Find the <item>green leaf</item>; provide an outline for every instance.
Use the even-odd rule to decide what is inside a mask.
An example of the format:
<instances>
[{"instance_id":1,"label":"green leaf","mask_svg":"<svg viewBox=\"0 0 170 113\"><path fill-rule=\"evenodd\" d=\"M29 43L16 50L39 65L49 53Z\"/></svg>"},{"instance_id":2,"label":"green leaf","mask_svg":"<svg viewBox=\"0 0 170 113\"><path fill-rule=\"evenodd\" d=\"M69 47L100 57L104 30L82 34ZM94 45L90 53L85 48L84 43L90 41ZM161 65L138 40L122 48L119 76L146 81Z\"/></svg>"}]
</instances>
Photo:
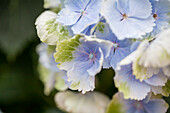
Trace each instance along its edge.
<instances>
[{"instance_id":1,"label":"green leaf","mask_svg":"<svg viewBox=\"0 0 170 113\"><path fill-rule=\"evenodd\" d=\"M104 23L100 22L97 24L97 30L101 32L102 33L104 33L104 27L105 29Z\"/></svg>"},{"instance_id":2,"label":"green leaf","mask_svg":"<svg viewBox=\"0 0 170 113\"><path fill-rule=\"evenodd\" d=\"M57 44L57 46L56 51L57 51L54 55L56 62L65 63L63 62L71 61L73 58L72 53L76 48L76 47L80 45L80 41L79 40L81 36L80 35L76 35L75 37L71 39L65 40Z\"/></svg>"},{"instance_id":3,"label":"green leaf","mask_svg":"<svg viewBox=\"0 0 170 113\"><path fill-rule=\"evenodd\" d=\"M97 31L101 31L99 32L104 33L104 30L105 26L103 22L100 22L94 26L91 31L94 32L96 30Z\"/></svg>"},{"instance_id":4,"label":"green leaf","mask_svg":"<svg viewBox=\"0 0 170 113\"><path fill-rule=\"evenodd\" d=\"M166 85L162 87L162 89L163 95L168 97L170 93L170 80L168 80L166 84L164 84Z\"/></svg>"},{"instance_id":5,"label":"green leaf","mask_svg":"<svg viewBox=\"0 0 170 113\"><path fill-rule=\"evenodd\" d=\"M159 69L150 68L150 67L147 68L143 66L139 65L139 62L140 58L141 57L137 58L135 62L133 64L133 75L135 75L136 79L138 79L142 82L144 80L146 80L152 77L154 75L152 74L157 74L159 71Z\"/></svg>"}]
</instances>

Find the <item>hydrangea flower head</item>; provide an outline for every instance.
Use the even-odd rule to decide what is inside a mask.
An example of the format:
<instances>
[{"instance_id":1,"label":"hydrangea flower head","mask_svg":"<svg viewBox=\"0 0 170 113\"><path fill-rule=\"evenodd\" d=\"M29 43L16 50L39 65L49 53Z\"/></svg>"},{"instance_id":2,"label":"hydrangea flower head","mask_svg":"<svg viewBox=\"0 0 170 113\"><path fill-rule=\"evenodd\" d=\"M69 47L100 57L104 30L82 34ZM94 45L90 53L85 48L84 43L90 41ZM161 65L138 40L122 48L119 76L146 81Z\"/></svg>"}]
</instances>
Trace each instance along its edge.
<instances>
[{"instance_id":1,"label":"hydrangea flower head","mask_svg":"<svg viewBox=\"0 0 170 113\"><path fill-rule=\"evenodd\" d=\"M168 27L169 25L170 18L168 14L169 12L170 14L170 2L167 0L158 0L160 1L154 0L150 0L150 1L152 4L152 15L155 20L156 27L155 25L153 32L152 30L152 35L155 35L162 31L164 29Z\"/></svg>"},{"instance_id":2,"label":"hydrangea flower head","mask_svg":"<svg viewBox=\"0 0 170 113\"><path fill-rule=\"evenodd\" d=\"M79 36L75 36L75 38L68 40L70 41L65 41L61 42L58 46L56 54L55 52L55 57L57 62L60 62L59 67L59 68L67 71L68 81L71 81L71 89L78 89L79 91L83 91L84 94L86 91L90 91L94 89L94 83L95 75L101 71L104 59L108 57L112 46L112 44L111 42L98 39L94 39L93 37L81 36L77 35Z\"/></svg>"},{"instance_id":3,"label":"hydrangea flower head","mask_svg":"<svg viewBox=\"0 0 170 113\"><path fill-rule=\"evenodd\" d=\"M111 28L111 29L119 39L132 38L138 38L147 33L151 32L153 29L154 24L154 20L152 16L151 15L152 7L150 2L148 1L150 0L106 0L102 9L102 14L106 19L106 20L109 24Z\"/></svg>"},{"instance_id":4,"label":"hydrangea flower head","mask_svg":"<svg viewBox=\"0 0 170 113\"><path fill-rule=\"evenodd\" d=\"M132 43L132 41L128 39L120 40L117 39L117 38L112 32L108 24L104 24L104 29L100 30L97 30L97 32L95 34L97 38L110 41L113 43L112 49L110 55L107 59L105 59L103 66L104 68L108 68L113 67L111 68L116 69L118 63L128 55L129 55L131 51L130 50Z\"/></svg>"},{"instance_id":5,"label":"hydrangea flower head","mask_svg":"<svg viewBox=\"0 0 170 113\"><path fill-rule=\"evenodd\" d=\"M101 7L102 6L103 0L65 0L65 8L62 9L59 13L59 18L56 20L59 22L63 24L63 25L72 26L71 29L72 29L74 34L76 34L81 33L84 29L90 25L94 24L98 22L99 22L99 15Z\"/></svg>"},{"instance_id":6,"label":"hydrangea flower head","mask_svg":"<svg viewBox=\"0 0 170 113\"><path fill-rule=\"evenodd\" d=\"M114 106L119 106L120 112L118 113L166 113L167 110L169 106L168 105L163 99L158 98L154 98L148 99L148 97L143 100L139 101L133 100L128 100L124 99L123 94L121 93L116 93L113 97L112 101L110 103L109 107ZM112 112L107 112L107 113L111 113ZM116 107L115 109L117 109ZM109 111L109 109L107 110Z\"/></svg>"}]
</instances>

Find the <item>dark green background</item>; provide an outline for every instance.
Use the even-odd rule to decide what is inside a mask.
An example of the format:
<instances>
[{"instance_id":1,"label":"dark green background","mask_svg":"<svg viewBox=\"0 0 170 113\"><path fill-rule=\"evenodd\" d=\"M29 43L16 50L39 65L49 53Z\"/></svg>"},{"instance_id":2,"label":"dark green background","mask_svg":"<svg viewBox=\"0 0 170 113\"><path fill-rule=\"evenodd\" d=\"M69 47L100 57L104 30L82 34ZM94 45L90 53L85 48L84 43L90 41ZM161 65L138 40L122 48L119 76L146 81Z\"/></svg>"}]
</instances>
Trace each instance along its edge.
<instances>
[{"instance_id":1,"label":"dark green background","mask_svg":"<svg viewBox=\"0 0 170 113\"><path fill-rule=\"evenodd\" d=\"M43 85L39 79L37 69L38 57L35 51L36 45L40 43L40 42L36 34L35 26L34 25L36 17L42 12L44 11L43 6L43 0L0 0L0 108L3 112L8 113L62 113L56 106L53 100L54 96L57 91L53 91L50 96L45 96L43 93ZM111 98L112 96L118 89L114 88L113 79L114 72L111 70L104 70L96 77L96 90L104 93Z\"/></svg>"}]
</instances>

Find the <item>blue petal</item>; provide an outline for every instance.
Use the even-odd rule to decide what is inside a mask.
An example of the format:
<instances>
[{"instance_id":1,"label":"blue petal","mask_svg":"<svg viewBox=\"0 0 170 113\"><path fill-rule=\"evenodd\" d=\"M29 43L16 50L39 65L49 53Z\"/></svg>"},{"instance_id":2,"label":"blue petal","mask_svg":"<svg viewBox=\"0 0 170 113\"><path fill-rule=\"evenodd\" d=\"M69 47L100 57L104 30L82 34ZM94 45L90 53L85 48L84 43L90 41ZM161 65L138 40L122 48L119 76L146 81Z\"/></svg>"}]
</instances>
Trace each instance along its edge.
<instances>
[{"instance_id":1,"label":"blue petal","mask_svg":"<svg viewBox=\"0 0 170 113\"><path fill-rule=\"evenodd\" d=\"M119 44L119 48L123 48L130 47L132 45L132 41L129 39L125 39L123 40L119 40L115 41Z\"/></svg>"},{"instance_id":2,"label":"blue petal","mask_svg":"<svg viewBox=\"0 0 170 113\"><path fill-rule=\"evenodd\" d=\"M133 113L147 113L143 110L137 110Z\"/></svg>"},{"instance_id":3,"label":"blue petal","mask_svg":"<svg viewBox=\"0 0 170 113\"><path fill-rule=\"evenodd\" d=\"M89 26L82 32L80 33L87 35L88 36L93 35L93 31L92 30L95 26L97 24L93 24Z\"/></svg>"},{"instance_id":4,"label":"blue petal","mask_svg":"<svg viewBox=\"0 0 170 113\"><path fill-rule=\"evenodd\" d=\"M129 5L129 0L118 0L117 3L117 8L121 14L125 14L126 13L127 14L129 12L129 8L128 3Z\"/></svg>"},{"instance_id":5,"label":"blue petal","mask_svg":"<svg viewBox=\"0 0 170 113\"><path fill-rule=\"evenodd\" d=\"M99 15L100 10L104 0L90 0L90 2L86 9L87 12L95 12L93 11L98 12Z\"/></svg>"},{"instance_id":6,"label":"blue petal","mask_svg":"<svg viewBox=\"0 0 170 113\"><path fill-rule=\"evenodd\" d=\"M123 19L123 14L121 14L119 10L117 8L117 1L115 0L107 0L104 5L102 10L102 14L106 19L106 20L109 24L112 30L118 38L119 39L121 40L127 38L141 38L141 36L146 34L147 33L151 32L153 29L154 24L154 20L152 16L148 15L150 13L151 15L151 3L150 5L149 1L145 1L144 2L146 2L146 9L144 10L142 9L140 13L142 15L138 15L138 10L135 9L139 6L133 6L136 2L133 0L129 0L129 10L130 8L129 14L131 14L132 15L127 18ZM136 1L141 5L140 3L143 1L139 0ZM150 8L150 9L147 8L149 4ZM134 2L134 4L132 3L130 2ZM143 5L143 3L142 3L142 7ZM139 5L140 9L141 7Z\"/></svg>"},{"instance_id":7,"label":"blue petal","mask_svg":"<svg viewBox=\"0 0 170 113\"><path fill-rule=\"evenodd\" d=\"M81 71L81 73L78 72L79 75L80 73L80 75L86 72L86 71L88 72L90 76L94 76L98 73L99 73L102 67L103 62L104 58L102 50L98 47L98 45L93 42L83 42L83 45L80 45L76 51L75 52L73 56L75 58L74 61L76 62L75 65L76 66L77 66L76 70ZM90 53L94 53L95 60L91 60L89 59L89 55ZM82 39L81 42L83 41Z\"/></svg>"},{"instance_id":8,"label":"blue petal","mask_svg":"<svg viewBox=\"0 0 170 113\"><path fill-rule=\"evenodd\" d=\"M118 88L120 92L124 93L125 100L126 99L131 99L140 100L144 99L151 90L151 87L147 84L144 82L140 82L140 81L136 79L134 75L132 75L132 65L125 65L124 67L123 65L119 71L117 68L116 72L116 76L114 78L115 84L117 88L118 86Z\"/></svg>"},{"instance_id":9,"label":"blue petal","mask_svg":"<svg viewBox=\"0 0 170 113\"><path fill-rule=\"evenodd\" d=\"M100 47L103 53L104 57L105 58L109 57L111 50L111 49L113 45L110 41L108 41L97 39L93 37L94 38L90 37L86 40L81 40L80 38L80 42L83 44L88 45L89 48L92 49L96 50L96 47Z\"/></svg>"},{"instance_id":10,"label":"blue petal","mask_svg":"<svg viewBox=\"0 0 170 113\"><path fill-rule=\"evenodd\" d=\"M102 32L98 30L95 32L96 37L100 39L112 41L110 42L116 42L117 41L117 37L113 34L111 28L110 30L109 24L103 24L104 26L103 32Z\"/></svg>"},{"instance_id":11,"label":"blue petal","mask_svg":"<svg viewBox=\"0 0 170 113\"><path fill-rule=\"evenodd\" d=\"M149 103L145 104L144 106L147 112L148 113L166 113L166 112L168 108L168 104L166 103L165 102L163 99L159 99L155 100L150 100Z\"/></svg>"},{"instance_id":12,"label":"blue petal","mask_svg":"<svg viewBox=\"0 0 170 113\"><path fill-rule=\"evenodd\" d=\"M75 34L79 34L80 33L88 27L88 26L96 23L99 22L99 13L97 13L94 11L95 12L90 12L88 13L87 11L87 14L83 14L81 18L79 20L75 25L73 25L72 29L74 33Z\"/></svg>"},{"instance_id":13,"label":"blue petal","mask_svg":"<svg viewBox=\"0 0 170 113\"><path fill-rule=\"evenodd\" d=\"M168 79L167 77L162 70L159 72L159 73L154 75L150 78L144 81L147 83L153 86L164 86Z\"/></svg>"},{"instance_id":14,"label":"blue petal","mask_svg":"<svg viewBox=\"0 0 170 113\"><path fill-rule=\"evenodd\" d=\"M39 62L46 68L54 72L57 72L61 70L57 67L58 63L55 62L55 59L53 55L55 51L54 49L54 52L48 53L48 45L44 43L41 43L39 46L38 44L37 51L39 55Z\"/></svg>"},{"instance_id":15,"label":"blue petal","mask_svg":"<svg viewBox=\"0 0 170 113\"><path fill-rule=\"evenodd\" d=\"M131 52L133 52L137 49L141 42L139 41L137 41L131 45Z\"/></svg>"},{"instance_id":16,"label":"blue petal","mask_svg":"<svg viewBox=\"0 0 170 113\"><path fill-rule=\"evenodd\" d=\"M73 91L74 90L82 91L82 93L86 93L88 91L93 91L95 87L95 77L91 76L89 76L87 72L82 74L81 76L77 76L73 74L75 74L77 73L72 73L74 71L69 71L67 74L69 75L71 72L72 74L71 75L74 75L72 76L68 77L68 79L71 83L70 87Z\"/></svg>"},{"instance_id":17,"label":"blue petal","mask_svg":"<svg viewBox=\"0 0 170 113\"><path fill-rule=\"evenodd\" d=\"M150 4L149 0L129 0L129 9L128 16L130 17L134 17L144 19L148 18L151 14L152 9L151 2Z\"/></svg>"},{"instance_id":18,"label":"blue petal","mask_svg":"<svg viewBox=\"0 0 170 113\"><path fill-rule=\"evenodd\" d=\"M151 35L155 35L161 32L161 31L169 26L169 22L170 18L168 15L168 14L170 11L170 4L168 0L159 0L161 1L150 0L150 1L152 4L152 10L153 8L152 13L152 15L157 14L157 18L155 18L155 22L156 26L155 26L153 31L152 31Z\"/></svg>"},{"instance_id":19,"label":"blue petal","mask_svg":"<svg viewBox=\"0 0 170 113\"><path fill-rule=\"evenodd\" d=\"M85 8L84 3L80 0L65 0L64 5L65 3L65 8L72 11L80 11L84 9ZM85 0L86 3L88 0Z\"/></svg>"},{"instance_id":20,"label":"blue petal","mask_svg":"<svg viewBox=\"0 0 170 113\"><path fill-rule=\"evenodd\" d=\"M55 20L58 22L63 24L64 25L72 25L76 23L80 17L82 15L79 13L77 13L65 8L61 10L58 15L60 16Z\"/></svg>"},{"instance_id":21,"label":"blue petal","mask_svg":"<svg viewBox=\"0 0 170 113\"><path fill-rule=\"evenodd\" d=\"M97 72L98 74L101 70L104 59L104 56L102 51L100 47L99 50L98 54L97 52L98 56L97 54L98 59L97 57L96 60L93 64L93 66L89 69L86 71L90 74L88 75L95 76Z\"/></svg>"},{"instance_id":22,"label":"blue petal","mask_svg":"<svg viewBox=\"0 0 170 113\"><path fill-rule=\"evenodd\" d=\"M116 36L113 34L108 24L104 24L104 28L103 32L97 31L96 30L96 34L95 32L97 38L105 40L108 40L114 43L117 43L118 45L118 47L116 48L112 46L112 49L108 58L104 60L103 68L104 66L104 68L108 68L112 66L114 70L115 68L116 70L117 63L119 62L129 54L130 54L130 47L132 43L132 41L128 39L122 40L118 40Z\"/></svg>"},{"instance_id":23,"label":"blue petal","mask_svg":"<svg viewBox=\"0 0 170 113\"><path fill-rule=\"evenodd\" d=\"M122 60L127 56L130 54L130 47L125 47L127 48L120 48L116 49L114 54L113 55L110 63L113 69L116 69L118 63Z\"/></svg>"},{"instance_id":24,"label":"blue petal","mask_svg":"<svg viewBox=\"0 0 170 113\"><path fill-rule=\"evenodd\" d=\"M110 64L113 53L113 50L110 54L110 56L104 59L103 66L104 69L109 69L111 66L111 64Z\"/></svg>"}]
</instances>

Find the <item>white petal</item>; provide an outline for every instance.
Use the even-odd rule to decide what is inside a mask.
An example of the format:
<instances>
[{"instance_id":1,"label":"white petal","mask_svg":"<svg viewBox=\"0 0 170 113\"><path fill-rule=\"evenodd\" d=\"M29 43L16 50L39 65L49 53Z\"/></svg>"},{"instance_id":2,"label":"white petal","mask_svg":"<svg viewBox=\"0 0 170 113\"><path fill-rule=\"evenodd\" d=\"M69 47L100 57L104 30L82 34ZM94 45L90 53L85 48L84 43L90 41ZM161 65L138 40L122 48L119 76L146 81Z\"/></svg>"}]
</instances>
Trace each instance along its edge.
<instances>
[{"instance_id":1,"label":"white petal","mask_svg":"<svg viewBox=\"0 0 170 113\"><path fill-rule=\"evenodd\" d=\"M163 71L165 74L166 75L170 77L170 65L165 67L164 66Z\"/></svg>"},{"instance_id":2,"label":"white petal","mask_svg":"<svg viewBox=\"0 0 170 113\"><path fill-rule=\"evenodd\" d=\"M57 16L57 14L51 11L46 11L42 13L37 19L35 23L37 31L38 36L42 42L47 43L50 45L56 45L57 41L61 41L59 40L69 38L68 35L69 34L65 27L64 27L60 25L56 22ZM63 30L60 29L65 29Z\"/></svg>"},{"instance_id":3,"label":"white petal","mask_svg":"<svg viewBox=\"0 0 170 113\"><path fill-rule=\"evenodd\" d=\"M150 67L159 68L167 66L170 64L170 29L169 29L167 30L166 30L159 34L155 40L150 43L152 44L149 44L149 42L142 42L144 43L148 43L146 44L144 45L140 44L143 45L138 47L142 48L145 48L139 62L139 64L144 66L146 67Z\"/></svg>"}]
</instances>

